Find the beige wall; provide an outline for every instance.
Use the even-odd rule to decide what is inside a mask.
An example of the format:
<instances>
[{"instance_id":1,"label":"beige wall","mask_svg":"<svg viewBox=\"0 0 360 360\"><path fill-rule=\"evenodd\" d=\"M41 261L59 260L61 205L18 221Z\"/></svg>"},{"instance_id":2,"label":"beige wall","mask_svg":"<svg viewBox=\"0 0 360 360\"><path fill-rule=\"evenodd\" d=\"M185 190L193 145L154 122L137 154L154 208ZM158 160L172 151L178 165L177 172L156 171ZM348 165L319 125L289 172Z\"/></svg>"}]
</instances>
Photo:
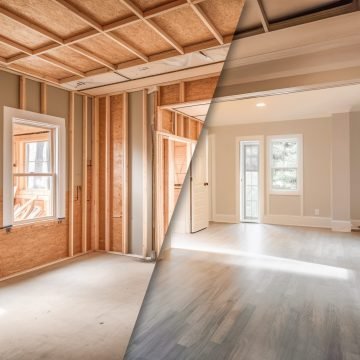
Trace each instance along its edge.
<instances>
[{"instance_id":1,"label":"beige wall","mask_svg":"<svg viewBox=\"0 0 360 360\"><path fill-rule=\"evenodd\" d=\"M215 172L216 214L227 215L234 215L236 211L236 176L235 172L236 150L236 137L265 135L265 174L267 169L266 137L273 135L303 134L303 155L304 159L303 180L303 215L308 216L314 216L315 209L320 209L320 217L331 217L331 118L326 118L278 122L250 124L209 128L209 134L215 134ZM297 196L285 196L271 195L269 207L271 215L301 215L301 198ZM265 212L267 207L265 202ZM265 201L267 197L265 192Z\"/></svg>"},{"instance_id":2,"label":"beige wall","mask_svg":"<svg viewBox=\"0 0 360 360\"><path fill-rule=\"evenodd\" d=\"M354 220L360 220L360 112L355 112L350 114L350 162L351 176L350 180L351 192L351 218Z\"/></svg>"}]
</instances>

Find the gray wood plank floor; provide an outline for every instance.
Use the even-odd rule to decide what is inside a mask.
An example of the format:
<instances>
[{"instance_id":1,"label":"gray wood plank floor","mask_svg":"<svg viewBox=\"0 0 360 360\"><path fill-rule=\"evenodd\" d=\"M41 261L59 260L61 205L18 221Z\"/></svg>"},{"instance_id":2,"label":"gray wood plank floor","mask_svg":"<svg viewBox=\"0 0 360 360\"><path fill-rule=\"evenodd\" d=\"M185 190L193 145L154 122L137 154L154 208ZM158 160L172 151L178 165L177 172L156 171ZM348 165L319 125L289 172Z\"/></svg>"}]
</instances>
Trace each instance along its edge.
<instances>
[{"instance_id":1,"label":"gray wood plank floor","mask_svg":"<svg viewBox=\"0 0 360 360\"><path fill-rule=\"evenodd\" d=\"M360 233L342 234L325 230L250 224L231 225L213 224L206 230L193 235L179 235L172 238L173 249L169 250L157 264L125 357L128 360L234 359L239 360L351 360L360 359Z\"/></svg>"}]
</instances>

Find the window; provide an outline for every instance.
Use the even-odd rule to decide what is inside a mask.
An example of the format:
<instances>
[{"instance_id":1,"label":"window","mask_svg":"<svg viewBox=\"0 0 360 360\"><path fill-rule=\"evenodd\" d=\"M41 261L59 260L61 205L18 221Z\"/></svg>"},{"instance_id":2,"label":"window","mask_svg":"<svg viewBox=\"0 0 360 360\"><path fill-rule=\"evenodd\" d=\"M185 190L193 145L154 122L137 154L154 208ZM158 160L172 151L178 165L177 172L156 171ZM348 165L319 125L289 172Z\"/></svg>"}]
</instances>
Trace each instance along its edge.
<instances>
[{"instance_id":1,"label":"window","mask_svg":"<svg viewBox=\"0 0 360 360\"><path fill-rule=\"evenodd\" d=\"M302 166L301 168L302 160L302 141L301 136L295 135L297 136L275 137L269 137L269 187L270 193L285 194L298 194L301 192L302 180Z\"/></svg>"},{"instance_id":2,"label":"window","mask_svg":"<svg viewBox=\"0 0 360 360\"><path fill-rule=\"evenodd\" d=\"M5 107L4 114L4 170L3 189L4 207L3 220L4 226L14 225L48 219L63 218L65 211L65 120L60 118Z\"/></svg>"},{"instance_id":3,"label":"window","mask_svg":"<svg viewBox=\"0 0 360 360\"><path fill-rule=\"evenodd\" d=\"M48 218L54 216L55 195L56 189L54 185L55 177L53 159L51 152L53 141L54 133L52 128L35 126L27 124L24 120L15 120L13 123L13 173L14 195L14 212L13 217L14 223L43 218Z\"/></svg>"}]
</instances>

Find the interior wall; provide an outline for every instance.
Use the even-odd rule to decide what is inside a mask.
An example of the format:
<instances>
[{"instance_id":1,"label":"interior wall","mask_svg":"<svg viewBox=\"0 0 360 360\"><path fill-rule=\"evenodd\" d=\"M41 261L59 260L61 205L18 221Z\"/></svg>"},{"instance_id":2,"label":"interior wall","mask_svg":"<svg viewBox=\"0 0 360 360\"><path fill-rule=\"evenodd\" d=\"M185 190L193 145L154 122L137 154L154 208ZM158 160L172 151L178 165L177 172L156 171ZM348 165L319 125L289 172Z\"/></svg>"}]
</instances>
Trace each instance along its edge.
<instances>
[{"instance_id":1,"label":"interior wall","mask_svg":"<svg viewBox=\"0 0 360 360\"><path fill-rule=\"evenodd\" d=\"M25 225L14 226L9 234L0 229L0 278L63 258L67 257L69 253L69 232L68 219L62 222L50 221ZM82 96L76 94L74 114L75 148L74 160L75 182L74 217L74 253L80 252L81 234L81 192L82 176L81 169L82 159L81 155L82 133ZM3 106L20 108L20 76L11 73L0 71L0 191L0 200L2 199L3 169ZM70 109L70 92L46 84L46 102L47 114L65 118L67 129ZM41 83L30 79L26 79L25 94L25 110L36 112L40 112L41 104ZM0 201L0 223L2 226L3 203ZM89 98L89 107L92 102ZM67 152L67 164L68 162L68 150ZM91 143L87 146L91 147Z\"/></svg>"},{"instance_id":2,"label":"interior wall","mask_svg":"<svg viewBox=\"0 0 360 360\"><path fill-rule=\"evenodd\" d=\"M235 168L236 162L236 137L247 136L265 136L265 180L267 177L267 160L266 137L273 135L280 135L303 134L303 157L304 161L303 178L303 216L314 216L316 208L320 210L320 217L331 217L331 119L327 118L312 119L263 123L218 127L209 127L209 134L215 135L215 172L215 214L227 216L235 220L236 208L236 179ZM291 196L271 195L269 207L270 211L269 215L301 215L301 198L297 196ZM265 189L265 213L267 208L267 189Z\"/></svg>"},{"instance_id":3,"label":"interior wall","mask_svg":"<svg viewBox=\"0 0 360 360\"><path fill-rule=\"evenodd\" d=\"M350 151L351 191L351 219L355 220L360 222L360 112L354 112L350 114Z\"/></svg>"}]
</instances>

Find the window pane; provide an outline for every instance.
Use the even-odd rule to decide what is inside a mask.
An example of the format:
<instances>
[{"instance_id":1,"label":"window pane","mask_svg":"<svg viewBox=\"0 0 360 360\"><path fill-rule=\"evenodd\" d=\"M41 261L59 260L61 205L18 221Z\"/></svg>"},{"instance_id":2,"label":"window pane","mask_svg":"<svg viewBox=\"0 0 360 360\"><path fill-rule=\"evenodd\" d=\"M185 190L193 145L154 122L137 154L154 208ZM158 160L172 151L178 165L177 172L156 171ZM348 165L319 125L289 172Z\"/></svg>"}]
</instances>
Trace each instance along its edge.
<instances>
[{"instance_id":1,"label":"window pane","mask_svg":"<svg viewBox=\"0 0 360 360\"><path fill-rule=\"evenodd\" d=\"M36 142L30 142L26 143L25 150L25 172L46 173L50 172L49 153L49 141L38 141Z\"/></svg>"},{"instance_id":2,"label":"window pane","mask_svg":"<svg viewBox=\"0 0 360 360\"><path fill-rule=\"evenodd\" d=\"M14 221L16 222L53 216L53 209L54 207L52 195L52 176L14 176Z\"/></svg>"},{"instance_id":3,"label":"window pane","mask_svg":"<svg viewBox=\"0 0 360 360\"><path fill-rule=\"evenodd\" d=\"M298 153L297 155L298 148L296 139L281 139L277 140L272 140L271 146L272 162L272 168L293 168L297 167L298 159Z\"/></svg>"},{"instance_id":4,"label":"window pane","mask_svg":"<svg viewBox=\"0 0 360 360\"><path fill-rule=\"evenodd\" d=\"M272 169L272 189L275 190L285 190L296 191L297 189L297 169Z\"/></svg>"}]
</instances>

